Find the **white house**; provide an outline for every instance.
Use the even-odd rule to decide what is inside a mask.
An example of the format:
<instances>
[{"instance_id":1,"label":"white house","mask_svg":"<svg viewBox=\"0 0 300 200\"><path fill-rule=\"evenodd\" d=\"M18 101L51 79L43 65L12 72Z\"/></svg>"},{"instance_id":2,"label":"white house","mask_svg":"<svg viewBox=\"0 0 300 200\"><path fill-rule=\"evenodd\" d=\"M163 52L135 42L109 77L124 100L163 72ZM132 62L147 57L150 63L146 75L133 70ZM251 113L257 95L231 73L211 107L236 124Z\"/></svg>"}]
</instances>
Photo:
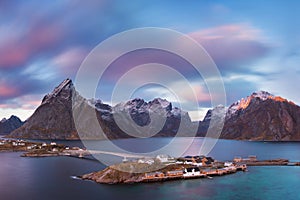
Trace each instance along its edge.
<instances>
[{"instance_id":1,"label":"white house","mask_svg":"<svg viewBox=\"0 0 300 200\"><path fill-rule=\"evenodd\" d=\"M151 165L154 163L154 160L150 158L150 159L143 158L145 159L140 159L139 158L138 163L145 163Z\"/></svg>"},{"instance_id":2,"label":"white house","mask_svg":"<svg viewBox=\"0 0 300 200\"><path fill-rule=\"evenodd\" d=\"M195 167L196 168L185 168L184 171L183 175L184 177L199 176L200 175L200 171L199 168Z\"/></svg>"},{"instance_id":3,"label":"white house","mask_svg":"<svg viewBox=\"0 0 300 200\"><path fill-rule=\"evenodd\" d=\"M157 159L161 162L164 163L165 162L169 162L169 159L171 159L171 157L167 155L161 154L163 155L157 155L156 158Z\"/></svg>"},{"instance_id":4,"label":"white house","mask_svg":"<svg viewBox=\"0 0 300 200\"><path fill-rule=\"evenodd\" d=\"M189 165L195 164L191 161L184 161L184 164L191 164Z\"/></svg>"},{"instance_id":5,"label":"white house","mask_svg":"<svg viewBox=\"0 0 300 200\"><path fill-rule=\"evenodd\" d=\"M228 167L233 166L233 163L231 162L225 162L224 165L224 167Z\"/></svg>"}]
</instances>

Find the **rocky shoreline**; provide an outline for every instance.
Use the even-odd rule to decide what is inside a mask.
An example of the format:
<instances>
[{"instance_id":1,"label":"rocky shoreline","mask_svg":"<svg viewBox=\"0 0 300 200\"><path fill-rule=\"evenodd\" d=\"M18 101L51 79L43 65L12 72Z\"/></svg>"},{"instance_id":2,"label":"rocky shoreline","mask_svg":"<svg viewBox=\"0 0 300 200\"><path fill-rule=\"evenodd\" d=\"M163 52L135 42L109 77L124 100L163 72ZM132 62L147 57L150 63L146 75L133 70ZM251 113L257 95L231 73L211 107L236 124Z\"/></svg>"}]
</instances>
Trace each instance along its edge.
<instances>
[{"instance_id":1,"label":"rocky shoreline","mask_svg":"<svg viewBox=\"0 0 300 200\"><path fill-rule=\"evenodd\" d=\"M147 182L161 182L165 181L181 179L200 178L210 178L213 176L220 176L238 172L239 171L247 171L247 166L300 166L300 162L291 163L288 159L283 159L257 160L256 158L246 158L244 159L240 158L236 159L236 158L231 162L215 162L208 165L202 165L196 167L196 163L186 164L168 163L163 167L156 170L151 170L147 172L138 173L134 173L135 169L140 168L138 169L149 167L145 164L141 165L136 162L132 162L122 163L116 165L110 166L101 171L89 173L78 177L84 180L89 180L93 181L97 183L106 184L127 184ZM195 169L199 170L199 173L194 173L193 175L187 176L185 174L186 169ZM124 170L124 168L130 168L132 172Z\"/></svg>"}]
</instances>

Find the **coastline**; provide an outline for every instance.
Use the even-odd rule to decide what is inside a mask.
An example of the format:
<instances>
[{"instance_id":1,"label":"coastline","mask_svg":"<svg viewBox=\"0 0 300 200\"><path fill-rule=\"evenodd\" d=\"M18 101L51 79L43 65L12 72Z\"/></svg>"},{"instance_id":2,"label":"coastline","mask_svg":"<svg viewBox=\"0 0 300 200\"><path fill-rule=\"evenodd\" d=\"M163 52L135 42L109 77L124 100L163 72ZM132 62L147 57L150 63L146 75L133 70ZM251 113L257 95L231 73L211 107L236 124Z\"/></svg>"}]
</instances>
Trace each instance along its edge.
<instances>
[{"instance_id":1,"label":"coastline","mask_svg":"<svg viewBox=\"0 0 300 200\"><path fill-rule=\"evenodd\" d=\"M217 161L212 163L200 165L200 161L195 163L195 159L206 158L202 156L188 156L186 157L176 158L168 157L169 161L158 161L159 167L157 167L152 163L146 164L149 160L143 160L144 158L128 161L111 166L109 166L103 170L82 175L77 177L83 180L91 180L97 183L112 184L159 182L182 179L209 178L216 176L221 176L235 173L238 171L247 171L247 166L300 166L300 162L291 162L287 159L282 158L265 160L257 160L256 156L249 156L249 158L234 158L229 166L225 166L226 161ZM21 140L2 139L0 142L0 152L25 152L20 156L25 157L31 157L35 158L65 156L84 159L93 154L94 152L90 152L88 150L77 147L69 147L63 144L58 144L55 142L48 143L42 142L36 142ZM133 165L138 168L145 167L149 170L146 172L141 172L132 168L131 172L122 171L122 166L127 167ZM193 168L200 172L189 176L184 176L184 169ZM96 153L116 153L114 152L95 152ZM176 171L177 175L169 175L170 173L174 173ZM157 162L157 158L151 158L156 162ZM152 175L147 174L152 172Z\"/></svg>"}]
</instances>

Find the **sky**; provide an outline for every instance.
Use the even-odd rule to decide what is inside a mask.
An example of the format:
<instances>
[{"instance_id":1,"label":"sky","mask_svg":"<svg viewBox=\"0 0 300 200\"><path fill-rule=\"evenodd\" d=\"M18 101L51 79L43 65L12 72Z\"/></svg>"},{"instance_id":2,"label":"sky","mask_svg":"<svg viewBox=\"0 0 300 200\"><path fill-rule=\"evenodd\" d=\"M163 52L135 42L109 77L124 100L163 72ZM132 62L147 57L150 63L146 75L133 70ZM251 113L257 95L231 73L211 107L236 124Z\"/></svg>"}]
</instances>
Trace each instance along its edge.
<instances>
[{"instance_id":1,"label":"sky","mask_svg":"<svg viewBox=\"0 0 300 200\"><path fill-rule=\"evenodd\" d=\"M44 2L31 0L26 1L10 0L1 0L0 5L0 118L16 115L23 120L27 119L39 105L44 95L52 91L54 87L67 78L74 79L81 64L90 51L103 41L113 35L133 28L154 27L168 28L188 35L201 44L213 60L221 73L226 91L227 105L249 95L255 91L264 90L283 97L300 104L299 84L300 70L299 66L300 56L300 14L297 10L300 6L298 1L262 1L258 0L248 1L160 1L90 0L85 1L73 0L56 0ZM179 71L190 81L197 97L199 107L203 111L210 107L210 96L203 80L195 78L187 62L165 52L146 50L142 52L135 52L117 60L106 73L102 85L102 90L97 92L97 98L109 103L112 88L120 76L134 66L151 62L156 62L166 64ZM176 104L176 100L168 89L155 85L140 86L131 97L139 97L148 100L158 97L166 98ZM190 98L188 94L183 94L183 103L188 104ZM187 106L188 111L197 118L194 112L195 108ZM173 85L180 88L182 84L174 79ZM144 79L142 74L135 79ZM204 117L202 112L198 117Z\"/></svg>"}]
</instances>

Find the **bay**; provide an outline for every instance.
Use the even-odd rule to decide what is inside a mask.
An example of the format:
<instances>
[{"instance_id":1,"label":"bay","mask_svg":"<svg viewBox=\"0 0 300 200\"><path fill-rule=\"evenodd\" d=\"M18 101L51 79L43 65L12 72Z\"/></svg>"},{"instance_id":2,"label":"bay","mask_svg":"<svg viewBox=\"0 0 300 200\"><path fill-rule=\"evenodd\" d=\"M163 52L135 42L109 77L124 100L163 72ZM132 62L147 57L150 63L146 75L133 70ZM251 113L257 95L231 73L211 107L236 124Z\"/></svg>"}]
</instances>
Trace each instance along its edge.
<instances>
[{"instance_id":1,"label":"bay","mask_svg":"<svg viewBox=\"0 0 300 200\"><path fill-rule=\"evenodd\" d=\"M69 157L27 158L20 157L21 153L11 152L0 153L0 200L33 199L139 199L300 199L300 194L298 191L300 184L300 167L281 166L263 167L249 167L249 172L241 172L231 175L206 179L180 180L160 183L121 185L107 185L71 178L74 176L104 169L105 165L95 160L88 160ZM213 148L209 155L219 160L230 160L235 156L240 156L245 157L249 155L256 155L260 159L286 158L295 161L300 161L300 143L296 142L257 142L222 140L218 140L217 144ZM150 138L146 139L129 139L115 140L113 143L119 147L128 151L137 152L147 152L159 149L167 145L171 142L172 138ZM190 138L176 138L175 144L183 146L189 144L188 148L184 155L194 155L199 153L199 147L203 143L203 138L197 138L190 142ZM89 145L96 147L100 145L104 148L109 147L108 141L89 141ZM84 147L82 143L78 141L63 141L70 146L79 146ZM169 154L176 153L176 148L173 151L165 152Z\"/></svg>"}]
</instances>

